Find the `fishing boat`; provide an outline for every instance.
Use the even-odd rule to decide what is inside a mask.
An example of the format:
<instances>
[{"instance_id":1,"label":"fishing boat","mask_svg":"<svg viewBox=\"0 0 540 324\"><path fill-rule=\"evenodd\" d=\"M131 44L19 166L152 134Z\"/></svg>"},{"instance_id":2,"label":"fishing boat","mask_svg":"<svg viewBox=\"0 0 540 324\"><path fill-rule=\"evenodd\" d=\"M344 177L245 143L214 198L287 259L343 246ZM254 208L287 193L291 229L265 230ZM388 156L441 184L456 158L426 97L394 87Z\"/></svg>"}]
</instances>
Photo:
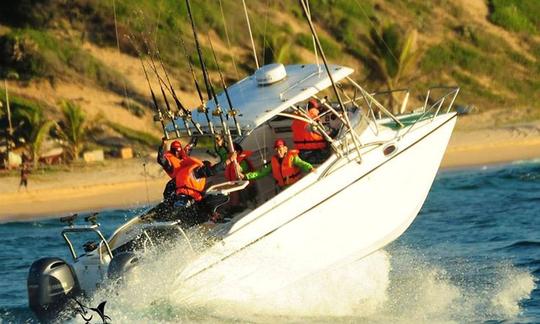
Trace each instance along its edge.
<instances>
[{"instance_id":1,"label":"fishing boat","mask_svg":"<svg viewBox=\"0 0 540 324\"><path fill-rule=\"evenodd\" d=\"M218 224L208 233L218 241L189 265L183 265L176 284L190 287L192 292L211 289L216 298L230 299L245 298L247 291L258 296L274 292L310 274L346 260L360 259L382 248L400 236L414 220L426 198L438 169L456 121L456 114L451 109L459 88L449 88L447 93L437 98L430 98L431 88L427 93L425 104L409 114L394 116L351 78L354 69L330 64L330 72L335 82L348 82L363 95L347 100L345 107L347 120L334 108L335 104L318 96L332 85L329 75L319 65L288 65L272 64L261 68L254 74L231 86L229 92L238 112L238 123L243 126L242 145L261 157L254 161L256 165L264 164L275 138L282 138L292 147L290 124L293 118L309 118L302 110L307 99L318 98L328 107L329 114L344 120L336 137L331 139L332 155L313 172L306 175L298 182L277 194L271 180L258 183L260 205L233 216L229 222ZM152 245L152 232L170 230L189 241L179 223L174 221L160 221L154 218L155 207L124 224L108 240L100 233L98 225L68 225L62 233L73 255L73 265L56 258L37 260L30 270L28 287L31 304L41 295L53 294L56 288L62 297L71 291L91 294L116 269L126 270L137 260L137 255L121 252L134 251L133 246ZM85 245L85 254L77 257L66 233L89 231L97 233L100 241ZM224 195L245 188L247 181L238 181L209 189L208 194L217 193ZM240 259L257 260L246 267L230 271ZM383 118L376 118L375 108L389 115ZM203 113L195 113L193 119L203 121ZM48 284L53 277L59 286ZM44 310L43 302L39 302L39 309Z\"/></svg>"},{"instance_id":2,"label":"fishing boat","mask_svg":"<svg viewBox=\"0 0 540 324\"><path fill-rule=\"evenodd\" d=\"M378 94L367 91L353 79L354 70L349 67L327 63L315 32L313 33L324 63L288 65L276 63L262 66L253 73L229 87L192 113L174 117L167 127L190 136L209 136L221 132L253 153L253 162L258 168L271 159L274 141L280 137L293 149L291 123L296 118L310 123L324 135L332 152L315 170L284 190L277 191L272 178L257 181L257 203L242 211L228 216L228 221L215 224L207 233L212 243L187 264L179 265L175 285L189 291L189 298L195 301L210 296L218 300L241 301L272 294L310 275L341 263L361 259L383 248L402 234L415 219L429 192L456 122L456 114L452 108L460 89L456 87L429 88L417 107L409 107L408 90L400 107L401 114L394 114L377 99ZM69 219L63 235L73 256L72 265L57 258L46 258L35 262L30 270L28 288L32 309L38 314L46 314L48 309L61 308L69 296L78 293L90 294L108 278L126 272L135 265L138 255L132 252L156 244L153 233L167 231L189 243L189 237L181 221L157 216L159 208L155 207L134 218L116 230L109 239L105 239L95 221L89 225L76 225ZM97 233L98 242L85 245L85 255L76 255L67 233L89 231ZM208 189L207 195L226 196L247 186L247 181L240 180L218 184ZM323 113L317 118L311 118L307 110L308 100L317 100L323 107ZM325 120L334 120L335 131L330 137ZM228 109L219 104L228 102Z\"/></svg>"},{"instance_id":3,"label":"fishing boat","mask_svg":"<svg viewBox=\"0 0 540 324\"><path fill-rule=\"evenodd\" d=\"M179 284L198 287L208 293L208 288L215 292L214 296L235 297L243 289L252 293L264 294L276 291L310 274L347 259L360 259L380 249L400 236L414 220L425 200L438 169L456 121L456 114L450 110L459 89L451 88L441 97L409 114L394 116L377 102L374 97L350 78L353 70L345 66L329 65L334 82L348 82L362 94L357 98L350 98L345 107L348 117L341 125L338 135L332 139L333 154L312 173L306 175L298 182L276 195L271 180L259 184L259 192L264 203L235 217L229 222L216 227L214 233L221 240L184 270L177 280ZM317 65L298 65L284 66L277 64L263 67L253 75L230 87L229 92L239 112L239 123L245 126L242 147L258 152L272 152L273 139L282 138L293 148L290 121L300 115L307 117L301 108L309 98L321 99L320 94L332 84L328 74ZM240 259L258 260L246 267L229 271ZM376 119L375 107L386 112L388 117ZM333 108L334 104L325 102L331 114L340 113ZM261 165L271 156L264 155L256 164ZM425 102L430 102L431 88ZM266 84L269 79L276 80L273 84Z\"/></svg>"}]
</instances>

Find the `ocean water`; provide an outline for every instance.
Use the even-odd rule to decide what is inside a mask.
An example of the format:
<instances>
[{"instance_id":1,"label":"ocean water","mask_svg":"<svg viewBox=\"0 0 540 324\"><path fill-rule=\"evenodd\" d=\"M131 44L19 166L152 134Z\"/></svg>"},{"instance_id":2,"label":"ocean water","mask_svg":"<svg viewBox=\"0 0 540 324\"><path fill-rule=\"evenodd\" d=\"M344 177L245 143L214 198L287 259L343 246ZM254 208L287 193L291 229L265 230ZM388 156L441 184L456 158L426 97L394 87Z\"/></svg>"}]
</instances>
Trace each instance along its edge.
<instances>
[{"instance_id":1,"label":"ocean water","mask_svg":"<svg viewBox=\"0 0 540 324\"><path fill-rule=\"evenodd\" d=\"M418 217L404 235L384 249L364 259L316 274L266 300L251 300L243 304L225 305L213 302L193 304L184 297L190 293L172 284L175 268L186 256L184 247L180 246L148 256L137 274L139 278L122 287L100 290L88 303L94 306L106 299L106 313L115 323L184 322L297 322L444 323L468 323L472 322L499 323L540 323L540 291L538 287L540 276L540 161L529 161L509 165L440 172ZM44 256L59 256L69 261L70 255L60 235L61 225L57 220L16 222L0 224L0 322L35 322L34 318L27 305L26 283L27 269L33 261ZM120 224L135 215L139 210L110 210L101 214L100 222L107 236ZM154 278L151 283L141 279ZM79 317L72 322L83 322Z\"/></svg>"}]
</instances>

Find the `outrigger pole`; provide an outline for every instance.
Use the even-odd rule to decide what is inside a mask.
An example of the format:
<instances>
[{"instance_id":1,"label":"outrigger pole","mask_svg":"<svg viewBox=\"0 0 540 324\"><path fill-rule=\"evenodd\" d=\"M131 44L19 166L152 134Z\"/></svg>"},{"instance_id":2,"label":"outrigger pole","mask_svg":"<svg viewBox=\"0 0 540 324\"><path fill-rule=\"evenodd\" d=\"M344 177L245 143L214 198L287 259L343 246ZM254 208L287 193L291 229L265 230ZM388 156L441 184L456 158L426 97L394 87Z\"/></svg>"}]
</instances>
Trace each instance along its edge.
<instances>
[{"instance_id":1,"label":"outrigger pole","mask_svg":"<svg viewBox=\"0 0 540 324\"><path fill-rule=\"evenodd\" d=\"M154 115L154 121L160 121L163 131L164 135L167 140L170 138L165 126L163 115L160 109L154 92L151 86L147 71L143 61L142 56L138 48L134 43L130 36L127 36L128 39L137 52L144 72L145 77L147 81L151 94L154 106L156 111L156 115Z\"/></svg>"},{"instance_id":2,"label":"outrigger pole","mask_svg":"<svg viewBox=\"0 0 540 324\"><path fill-rule=\"evenodd\" d=\"M328 63L313 24L306 4L306 0L299 0L303 10L311 31L316 43L317 47L319 51L329 78L331 82L334 92L338 100L338 102L343 113L343 117L345 121L348 128L350 129L352 138L355 146L358 153L358 157L360 157L360 147L357 136L354 131L351 124L346 110L338 90L332 75L329 68Z\"/></svg>"}]
</instances>

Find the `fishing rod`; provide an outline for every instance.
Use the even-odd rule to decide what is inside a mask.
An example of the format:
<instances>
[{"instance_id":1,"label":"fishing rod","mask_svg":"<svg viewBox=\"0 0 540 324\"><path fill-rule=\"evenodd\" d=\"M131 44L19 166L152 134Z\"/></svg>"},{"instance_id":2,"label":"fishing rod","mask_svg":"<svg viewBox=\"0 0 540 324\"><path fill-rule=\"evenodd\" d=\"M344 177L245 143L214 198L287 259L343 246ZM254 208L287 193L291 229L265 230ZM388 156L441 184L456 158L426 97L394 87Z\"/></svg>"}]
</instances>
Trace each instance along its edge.
<instances>
[{"instance_id":1,"label":"fishing rod","mask_svg":"<svg viewBox=\"0 0 540 324\"><path fill-rule=\"evenodd\" d=\"M208 110L205 102L198 82L193 67L193 65L191 57L187 51L183 37L180 36L180 40L182 47L184 55L187 59L189 68L201 103L201 105L198 111L203 112L205 115L209 128L211 134L214 135L215 132L213 124L210 119L208 115Z\"/></svg>"},{"instance_id":2,"label":"fishing rod","mask_svg":"<svg viewBox=\"0 0 540 324\"><path fill-rule=\"evenodd\" d=\"M357 135L352 127L346 110L329 67L328 63L321 44L310 16L308 6L307 8L306 0L299 0L313 37L314 38L322 59L329 78L341 109L343 113L343 117L346 123L347 127L351 130L353 142L358 153L359 158L360 156L360 145L359 145Z\"/></svg>"},{"instance_id":3,"label":"fishing rod","mask_svg":"<svg viewBox=\"0 0 540 324\"><path fill-rule=\"evenodd\" d=\"M184 123L188 136L193 136L187 120L186 112L180 108L181 104L175 95L174 90L170 84L170 80L168 80L170 86L168 86L158 73L157 69L154 64L153 69L161 84L162 83L173 97L177 106L177 113L172 112L168 104L168 100L167 100L165 95L162 89L162 93L165 99L166 104L168 108L168 114L176 131L177 127L175 120L177 117L181 117ZM163 64L162 67L163 69Z\"/></svg>"},{"instance_id":4,"label":"fishing rod","mask_svg":"<svg viewBox=\"0 0 540 324\"><path fill-rule=\"evenodd\" d=\"M216 96L213 85L209 77L209 82L210 90L213 95L213 99L216 107L212 113L214 116L218 116L220 120L224 134L227 139L228 145L228 150L232 155L235 151L231 133L227 123L223 117L223 112ZM237 180L241 172L241 168L236 158L231 160L234 165L234 169Z\"/></svg>"},{"instance_id":5,"label":"fishing rod","mask_svg":"<svg viewBox=\"0 0 540 324\"><path fill-rule=\"evenodd\" d=\"M222 125L223 131L228 140L229 152L234 154L234 147L230 130L228 128L226 123L223 118L223 114L213 87L210 79L208 73L202 54L201 48L199 43L195 25L191 10L190 0L186 0L187 8L191 24L195 42L200 63L208 95L208 100L211 100L213 98L216 107L212 115L218 115L220 119ZM235 165L235 171L238 178L239 172L239 164L235 158L233 162ZM206 107L203 105L204 109Z\"/></svg>"},{"instance_id":6,"label":"fishing rod","mask_svg":"<svg viewBox=\"0 0 540 324\"><path fill-rule=\"evenodd\" d=\"M178 116L182 118L189 136L193 135L192 134L190 129L188 119L192 123L196 130L201 134L203 134L200 124L196 123L192 118L191 111L186 108L181 102L176 94L168 73L166 68L161 57L159 49L156 43L154 53L158 60L163 71L164 71L168 86L165 83L161 77L160 80L166 87L173 98L177 107ZM150 47L147 45L148 49Z\"/></svg>"},{"instance_id":7,"label":"fishing rod","mask_svg":"<svg viewBox=\"0 0 540 324\"><path fill-rule=\"evenodd\" d=\"M158 72L155 62L151 53L150 47L145 37L143 35L143 42L146 47L147 53L150 59L152 69L156 75L161 92L167 109L167 114L173 125L175 133L178 139L180 136L180 132L177 125L175 121L175 117L170 106L168 99L163 87L164 82ZM187 124L186 123L186 127L188 134L191 133Z\"/></svg>"},{"instance_id":8,"label":"fishing rod","mask_svg":"<svg viewBox=\"0 0 540 324\"><path fill-rule=\"evenodd\" d=\"M193 34L198 56L207 92L208 100L210 100L213 98L211 89L210 88L209 79L207 74L207 70L202 56L202 51L199 43L195 25L191 9L190 0L186 0L187 9L189 17L191 24ZM204 112L212 134L214 134L213 126L208 115L208 110L205 104L203 104L200 109Z\"/></svg>"},{"instance_id":9,"label":"fishing rod","mask_svg":"<svg viewBox=\"0 0 540 324\"><path fill-rule=\"evenodd\" d=\"M155 115L154 116L154 121L160 121L163 131L164 135L167 140L170 138L165 126L165 125L162 112L160 108L159 107L155 94L151 86L151 85L146 68L143 61L141 53L138 48L134 43L134 42L129 35L125 35L135 49L136 50L144 72L144 74L150 90L154 106L157 114Z\"/></svg>"},{"instance_id":10,"label":"fishing rod","mask_svg":"<svg viewBox=\"0 0 540 324\"><path fill-rule=\"evenodd\" d=\"M232 139L232 135L227 123L223 117L223 112L219 103L218 98L215 93L213 85L210 78L209 79L210 89L213 95L214 102L216 107L212 114L219 117L223 130L225 137L227 138L228 150L231 154L235 153L234 144ZM235 158L230 161L234 164L234 171L237 179L240 179L241 167L236 158Z\"/></svg>"},{"instance_id":11,"label":"fishing rod","mask_svg":"<svg viewBox=\"0 0 540 324\"><path fill-rule=\"evenodd\" d=\"M198 109L199 112L204 112L210 132L213 136L215 133L214 126L208 115L208 110L206 106L206 102L205 102L198 82L194 71L192 59L187 50L183 37L180 34L180 40L182 47L184 55L188 63L189 69L197 91L201 104L201 105Z\"/></svg>"},{"instance_id":12,"label":"fishing rod","mask_svg":"<svg viewBox=\"0 0 540 324\"><path fill-rule=\"evenodd\" d=\"M193 65L191 57L187 51L183 37L180 34L180 42L182 46L183 52L185 57L188 62L189 67L198 95L202 105L203 103L204 105L204 101L202 93L198 82L193 68Z\"/></svg>"},{"instance_id":13,"label":"fishing rod","mask_svg":"<svg viewBox=\"0 0 540 324\"><path fill-rule=\"evenodd\" d=\"M229 94L227 85L226 84L219 64L217 58L212 42L209 35L207 33L208 39L208 40L210 44L214 59L220 78L222 86L224 90L229 107L229 110L228 114L232 116L237 130L238 136L242 136L242 134L240 126L236 118L236 110L234 110L231 99Z\"/></svg>"},{"instance_id":14,"label":"fishing rod","mask_svg":"<svg viewBox=\"0 0 540 324\"><path fill-rule=\"evenodd\" d=\"M177 97L167 72L165 68L156 45L155 48L161 65L169 83L170 89L161 77L159 73L150 50L151 48L148 41L144 34L141 31L141 37L143 40L152 64L152 68L159 81L162 94L166 104L168 116L173 125L175 132L177 137L180 137L180 132L177 125L176 121L177 117L181 117L183 119L184 125L188 135L190 136L192 135L187 118L191 119L191 114L181 103ZM162 84L166 87L173 97L177 106L177 110L176 115L172 110L170 106L166 95L163 89ZM193 122L193 124L198 131L202 133L202 131L197 123ZM141 56L141 52L135 44L133 44L134 47ZM144 22L144 16L142 15L142 11L139 12L141 18L142 18ZM156 35L156 42L157 40L157 33Z\"/></svg>"},{"instance_id":15,"label":"fishing rod","mask_svg":"<svg viewBox=\"0 0 540 324\"><path fill-rule=\"evenodd\" d=\"M200 64L201 64L201 67L206 88L208 97L208 101L212 99L212 91L210 90L209 79L207 74L207 70L203 59L202 56L202 51L199 42L193 17L191 9L190 0L186 0L188 14L190 19L193 34L196 47Z\"/></svg>"},{"instance_id":16,"label":"fishing rod","mask_svg":"<svg viewBox=\"0 0 540 324\"><path fill-rule=\"evenodd\" d=\"M178 126L175 121L175 116L171 108L166 94L163 88L162 84L163 80L160 77L151 54L149 53L148 52L152 66L152 68L158 79L159 86L167 109L167 115L171 121L177 138L180 137L180 132L178 128ZM191 131L186 123L186 129L189 135L190 135Z\"/></svg>"},{"instance_id":17,"label":"fishing rod","mask_svg":"<svg viewBox=\"0 0 540 324\"><path fill-rule=\"evenodd\" d=\"M221 110L218 99L216 95L210 79L208 73L202 54L202 51L199 42L195 25L191 9L190 0L186 0L187 9L189 17L191 24L193 34L198 56L201 67L204 80L208 96L208 100L214 100L215 105L215 109L211 114L215 116L219 116L223 130L224 134L227 138L228 142L228 148L230 153L234 153L234 148L231 134L223 117L223 113ZM209 122L206 105L204 105L200 108L204 110L206 116ZM238 164L236 160L234 161L236 168L237 174L238 176Z\"/></svg>"}]
</instances>

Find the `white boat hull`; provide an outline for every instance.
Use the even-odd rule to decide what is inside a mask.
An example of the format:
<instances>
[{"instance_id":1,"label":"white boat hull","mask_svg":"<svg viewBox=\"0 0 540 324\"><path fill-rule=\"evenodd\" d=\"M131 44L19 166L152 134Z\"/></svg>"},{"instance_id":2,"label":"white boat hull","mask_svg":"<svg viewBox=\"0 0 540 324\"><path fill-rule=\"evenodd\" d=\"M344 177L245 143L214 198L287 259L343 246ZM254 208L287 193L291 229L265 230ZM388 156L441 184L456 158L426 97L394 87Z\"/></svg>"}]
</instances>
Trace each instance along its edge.
<instances>
[{"instance_id":1,"label":"white boat hull","mask_svg":"<svg viewBox=\"0 0 540 324\"><path fill-rule=\"evenodd\" d=\"M182 299L187 299L193 302L210 300L245 301L270 295L306 277L339 263L360 259L382 248L400 236L409 226L417 215L425 200L436 174L455 124L455 114L446 114L429 121L421 122L394 143L398 148L396 153L385 156L382 152L384 147L377 148L363 154L363 163L346 160L335 163L344 165L318 180L330 161L319 168L318 172L305 177L298 184L272 199L234 224L222 241L211 248L183 269L176 282Z\"/></svg>"}]
</instances>

